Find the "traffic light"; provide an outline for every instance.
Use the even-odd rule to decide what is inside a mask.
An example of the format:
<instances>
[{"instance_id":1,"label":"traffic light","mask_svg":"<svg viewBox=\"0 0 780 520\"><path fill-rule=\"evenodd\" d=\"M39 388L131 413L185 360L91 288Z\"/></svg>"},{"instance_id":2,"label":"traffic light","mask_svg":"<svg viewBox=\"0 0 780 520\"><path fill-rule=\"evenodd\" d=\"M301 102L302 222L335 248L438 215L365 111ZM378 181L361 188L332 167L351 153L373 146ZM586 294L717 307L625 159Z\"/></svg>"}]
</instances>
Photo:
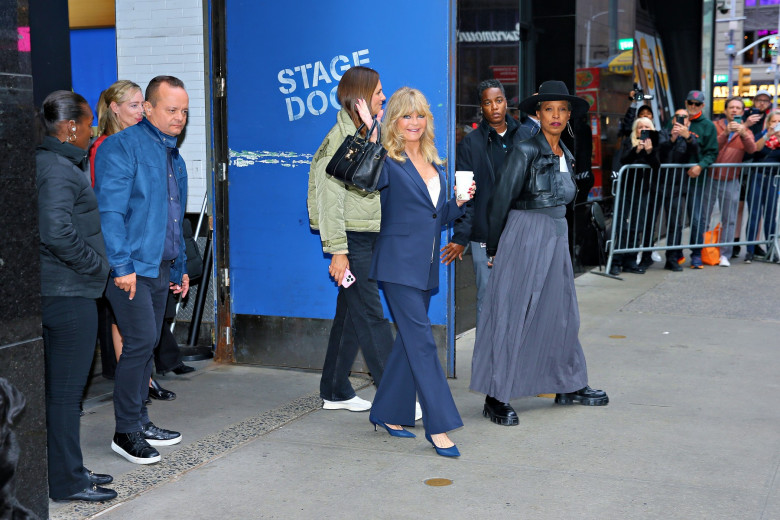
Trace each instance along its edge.
<instances>
[{"instance_id":1,"label":"traffic light","mask_svg":"<svg viewBox=\"0 0 780 520\"><path fill-rule=\"evenodd\" d=\"M737 82L738 88L737 90L741 95L744 90L748 90L751 82L751 69L747 67L739 67L738 72L738 78Z\"/></svg>"}]
</instances>

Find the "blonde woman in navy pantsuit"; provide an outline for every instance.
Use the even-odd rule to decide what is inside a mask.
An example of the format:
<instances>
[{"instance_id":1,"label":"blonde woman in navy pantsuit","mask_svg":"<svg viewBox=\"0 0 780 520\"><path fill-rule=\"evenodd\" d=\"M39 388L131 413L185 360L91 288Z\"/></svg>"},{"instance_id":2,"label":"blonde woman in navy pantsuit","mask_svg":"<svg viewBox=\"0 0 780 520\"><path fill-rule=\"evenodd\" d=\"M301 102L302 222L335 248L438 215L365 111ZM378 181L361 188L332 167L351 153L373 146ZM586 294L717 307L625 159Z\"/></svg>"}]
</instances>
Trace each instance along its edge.
<instances>
[{"instance_id":1,"label":"blonde woman in navy pantsuit","mask_svg":"<svg viewBox=\"0 0 780 520\"><path fill-rule=\"evenodd\" d=\"M382 211L382 224L371 264L371 277L383 283L384 292L397 326L398 332L371 410L370 421L376 426L383 426L391 436L410 437L416 436L400 426L414 424L415 394L420 399L426 436L440 456L460 456L457 448L446 433L463 425L453 399L443 370L440 364L428 314L431 291L437 288L439 263L435 252L439 251L441 228L463 214L466 200L447 199L445 179L440 167L442 163L434 146L433 118L428 104L421 91L404 87L394 93L388 102L383 127L383 145L389 151L380 182Z\"/></svg>"}]
</instances>

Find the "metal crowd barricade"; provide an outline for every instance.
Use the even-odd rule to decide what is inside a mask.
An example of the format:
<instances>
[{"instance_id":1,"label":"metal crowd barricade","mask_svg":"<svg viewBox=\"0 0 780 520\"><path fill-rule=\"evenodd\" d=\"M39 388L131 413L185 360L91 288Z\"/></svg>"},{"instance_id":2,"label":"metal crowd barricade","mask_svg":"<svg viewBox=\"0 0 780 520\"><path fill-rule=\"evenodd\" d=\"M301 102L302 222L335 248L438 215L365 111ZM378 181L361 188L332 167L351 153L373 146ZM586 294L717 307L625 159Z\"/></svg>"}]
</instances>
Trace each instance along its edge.
<instances>
[{"instance_id":1,"label":"metal crowd barricade","mask_svg":"<svg viewBox=\"0 0 780 520\"><path fill-rule=\"evenodd\" d=\"M769 261L775 260L780 252L778 238L780 175L780 163L720 163L712 165L694 179L686 173L695 164L662 164L656 172L648 165L624 165L613 182L612 191L614 202L612 229L607 245L608 256L606 272L610 272L615 255L635 255L640 252L666 250L698 249L710 246L726 247L731 246L764 245L767 249ZM740 189L745 189L745 198L747 222L743 222L746 231L740 240L732 240L731 236L740 235L740 229L733 231L739 209ZM704 233L713 229L719 222L721 226L720 239L714 243L704 243Z\"/></svg>"}]
</instances>

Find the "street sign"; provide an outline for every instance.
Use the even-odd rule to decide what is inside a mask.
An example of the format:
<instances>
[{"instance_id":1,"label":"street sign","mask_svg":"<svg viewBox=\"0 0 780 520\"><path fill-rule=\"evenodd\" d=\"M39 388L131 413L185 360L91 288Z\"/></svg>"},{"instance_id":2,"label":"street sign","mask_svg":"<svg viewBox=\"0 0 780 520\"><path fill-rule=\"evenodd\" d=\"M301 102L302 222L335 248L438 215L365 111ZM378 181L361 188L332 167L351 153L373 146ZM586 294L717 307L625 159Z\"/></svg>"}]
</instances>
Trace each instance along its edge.
<instances>
[{"instance_id":1,"label":"street sign","mask_svg":"<svg viewBox=\"0 0 780 520\"><path fill-rule=\"evenodd\" d=\"M633 38L624 38L618 40L618 50L622 51L627 50L633 49Z\"/></svg>"}]
</instances>

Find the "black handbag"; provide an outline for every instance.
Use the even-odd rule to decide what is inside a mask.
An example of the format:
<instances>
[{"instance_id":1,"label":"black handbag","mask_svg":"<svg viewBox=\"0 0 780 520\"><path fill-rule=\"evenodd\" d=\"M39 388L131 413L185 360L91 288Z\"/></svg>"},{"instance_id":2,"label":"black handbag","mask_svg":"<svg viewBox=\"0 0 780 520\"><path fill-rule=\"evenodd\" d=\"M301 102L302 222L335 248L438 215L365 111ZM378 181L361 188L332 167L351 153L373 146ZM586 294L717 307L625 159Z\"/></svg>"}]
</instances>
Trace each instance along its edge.
<instances>
[{"instance_id":1,"label":"black handbag","mask_svg":"<svg viewBox=\"0 0 780 520\"><path fill-rule=\"evenodd\" d=\"M376 191L379 179L387 152L381 145L381 128L376 118L365 138L360 135L360 130L364 128L365 124L361 125L353 136L348 136L341 145L326 167L326 172L330 175L346 184L367 192L372 192ZM377 143L371 143L368 138L377 128Z\"/></svg>"}]
</instances>

